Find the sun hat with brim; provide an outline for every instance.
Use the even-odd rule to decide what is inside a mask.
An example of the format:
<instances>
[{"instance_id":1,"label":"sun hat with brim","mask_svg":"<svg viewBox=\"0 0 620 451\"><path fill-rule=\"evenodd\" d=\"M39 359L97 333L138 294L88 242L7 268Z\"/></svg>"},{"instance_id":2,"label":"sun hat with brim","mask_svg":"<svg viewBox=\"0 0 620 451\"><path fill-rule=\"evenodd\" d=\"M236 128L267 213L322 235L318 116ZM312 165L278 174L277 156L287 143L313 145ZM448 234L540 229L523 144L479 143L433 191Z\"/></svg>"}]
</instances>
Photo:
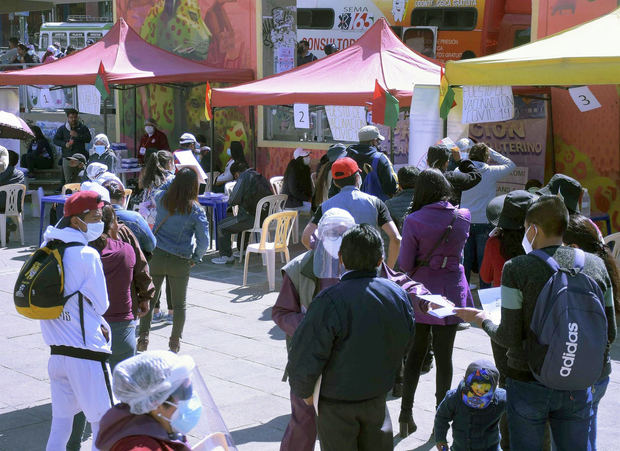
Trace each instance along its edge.
<instances>
[{"instance_id":1,"label":"sun hat with brim","mask_svg":"<svg viewBox=\"0 0 620 451\"><path fill-rule=\"evenodd\" d=\"M537 199L537 195L524 190L516 190L504 195L498 196L491 201L487 208L487 217L492 224L505 230L518 230L523 228L526 213L531 203Z\"/></svg>"},{"instance_id":2,"label":"sun hat with brim","mask_svg":"<svg viewBox=\"0 0 620 451\"><path fill-rule=\"evenodd\" d=\"M327 152L327 155L329 162L333 163L334 162L340 158L344 157L346 154L346 147L344 144L338 143L330 146Z\"/></svg>"},{"instance_id":3,"label":"sun hat with brim","mask_svg":"<svg viewBox=\"0 0 620 451\"><path fill-rule=\"evenodd\" d=\"M536 194L545 195L561 195L564 201L566 207L570 213L574 213L579 212L579 201L582 191L582 186L578 181L564 174L555 174L546 186L538 190Z\"/></svg>"}]
</instances>

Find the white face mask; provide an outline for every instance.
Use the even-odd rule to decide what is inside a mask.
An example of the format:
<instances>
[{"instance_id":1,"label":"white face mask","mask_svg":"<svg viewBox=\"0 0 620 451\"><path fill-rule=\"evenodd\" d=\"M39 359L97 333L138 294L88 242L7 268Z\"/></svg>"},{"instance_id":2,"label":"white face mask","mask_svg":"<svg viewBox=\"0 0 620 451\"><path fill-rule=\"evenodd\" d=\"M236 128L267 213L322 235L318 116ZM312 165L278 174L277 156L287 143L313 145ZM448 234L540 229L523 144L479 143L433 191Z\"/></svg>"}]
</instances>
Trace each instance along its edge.
<instances>
[{"instance_id":1,"label":"white face mask","mask_svg":"<svg viewBox=\"0 0 620 451\"><path fill-rule=\"evenodd\" d=\"M536 237L537 233L537 229L535 225L531 225L525 232L522 242L522 246L526 254L532 252L533 248L533 243ZM534 226L535 234L531 242L530 242L527 237L528 231Z\"/></svg>"},{"instance_id":2,"label":"white face mask","mask_svg":"<svg viewBox=\"0 0 620 451\"><path fill-rule=\"evenodd\" d=\"M154 127L152 126L145 126L145 131L149 136L153 135L154 131Z\"/></svg>"},{"instance_id":3,"label":"white face mask","mask_svg":"<svg viewBox=\"0 0 620 451\"><path fill-rule=\"evenodd\" d=\"M101 155L105 152L106 148L106 146L104 145L95 145L94 148L94 150L97 155Z\"/></svg>"},{"instance_id":4,"label":"white face mask","mask_svg":"<svg viewBox=\"0 0 620 451\"><path fill-rule=\"evenodd\" d=\"M80 219L87 227L87 231L83 233L88 242L92 242L101 236L103 232L104 228L104 223L101 221L94 223L86 223Z\"/></svg>"},{"instance_id":5,"label":"white face mask","mask_svg":"<svg viewBox=\"0 0 620 451\"><path fill-rule=\"evenodd\" d=\"M310 156L305 156L304 158L303 156L303 161L306 166L310 165L310 160L311 162Z\"/></svg>"}]
</instances>

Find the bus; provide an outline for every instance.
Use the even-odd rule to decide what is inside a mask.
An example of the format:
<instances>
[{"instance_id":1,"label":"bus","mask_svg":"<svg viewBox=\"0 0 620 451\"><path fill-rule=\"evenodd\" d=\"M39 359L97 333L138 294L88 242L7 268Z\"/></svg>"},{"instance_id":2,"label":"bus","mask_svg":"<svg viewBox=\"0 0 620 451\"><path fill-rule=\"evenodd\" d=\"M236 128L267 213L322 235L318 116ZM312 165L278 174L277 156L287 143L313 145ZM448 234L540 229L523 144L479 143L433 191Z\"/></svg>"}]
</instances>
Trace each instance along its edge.
<instances>
[{"instance_id":1,"label":"bus","mask_svg":"<svg viewBox=\"0 0 620 451\"><path fill-rule=\"evenodd\" d=\"M427 56L443 61L460 59L465 51L468 57L487 55L529 42L530 38L531 4L529 0L364 0L335 2L331 0L297 0L297 40L306 39L310 45L310 51L318 57L324 56L323 47L330 42L340 49L346 48L362 35L378 18L384 17L398 36L411 48Z\"/></svg>"},{"instance_id":2,"label":"bus","mask_svg":"<svg viewBox=\"0 0 620 451\"><path fill-rule=\"evenodd\" d=\"M87 42L91 40L95 42L101 39L113 26L113 22L48 22L41 25L39 36L39 52L45 52L48 46L56 42L60 43L61 47L73 46L77 50L81 49L87 46Z\"/></svg>"}]
</instances>

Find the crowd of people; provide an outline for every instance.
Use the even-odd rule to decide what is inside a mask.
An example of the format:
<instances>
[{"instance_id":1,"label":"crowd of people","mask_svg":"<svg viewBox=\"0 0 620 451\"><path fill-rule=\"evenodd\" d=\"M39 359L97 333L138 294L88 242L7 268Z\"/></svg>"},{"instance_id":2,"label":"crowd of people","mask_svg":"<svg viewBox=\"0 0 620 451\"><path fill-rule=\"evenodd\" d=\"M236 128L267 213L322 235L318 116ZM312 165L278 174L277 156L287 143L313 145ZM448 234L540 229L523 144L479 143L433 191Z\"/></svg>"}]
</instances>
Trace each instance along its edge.
<instances>
[{"instance_id":1,"label":"crowd of people","mask_svg":"<svg viewBox=\"0 0 620 451\"><path fill-rule=\"evenodd\" d=\"M453 150L439 144L429 147L425 170L405 165L396 173L380 146L384 138L374 125L359 129L359 144L330 146L313 173L309 151L296 149L281 182L287 209L310 205L313 213L301 236L306 251L282 267L282 284L271 318L287 335L288 364L285 375L291 386L291 418L281 443L281 450L314 450L317 434L323 450L393 449L391 420L385 403L389 394L402 398L398 424L402 438L416 432L414 401L421 374L429 370L431 355L436 364L434 439L439 450L556 449L596 449L596 410L610 380L609 347L616 337L615 311L618 307L618 269L595 224L578 213L582 187L570 177L557 173L547 185L496 196L496 183L516 166L511 160L483 144L461 139ZM64 182L82 184L65 202L60 219L45 230L42 246L63 246L66 303L60 318L41 321L44 342L52 348L49 364L53 417L47 450L79 449L87 420L91 425L96 449L137 449L132 431L140 429L154 441L143 449L188 449L185 436L198 420L200 400L195 399L190 376L195 364L178 356L186 320L187 291L191 268L200 263L211 241L208 217L199 202L200 170L176 166L176 151L190 151L204 172L210 171L210 149L189 132L182 135L175 153L153 119L146 120L138 154L144 165L133 201L116 173L118 158L104 134L93 137L76 110L67 110L67 122L57 130L53 143L61 148ZM231 265L244 248L239 232L252 228L257 214L264 220L268 210L256 211L260 200L273 193L269 181L246 161L241 143L232 142L228 162L212 183L212 191L222 190L231 182L228 213L217 228L220 255L211 262ZM494 361L472 361L458 386L453 388L453 351L458 331L467 322L481 327L490 337ZM563 328L567 318L581 321L578 335L570 321L562 373L568 372L564 386L549 374L553 356L540 344L533 321L544 322L548 315ZM54 155L46 138L37 128L21 164L29 169L47 168ZM496 323L475 307L473 289L501 286L501 321ZM147 350L152 322L170 322L169 352ZM0 149L0 185L19 177L17 153ZM584 313L575 313L575 301L591 299L589 312L602 318L604 331L586 328L596 321ZM604 334L604 342L581 343L581 337L598 335ZM168 312L160 306L164 282ZM451 312L440 316L436 311L447 303ZM587 284L589 291L571 289L575 283ZM177 374L168 368L177 365L185 369ZM441 301L424 299L429 294L440 296ZM448 445L447 432L452 427L452 445ZM237 234L237 252L231 245ZM576 351L581 345L588 355Z\"/></svg>"}]
</instances>

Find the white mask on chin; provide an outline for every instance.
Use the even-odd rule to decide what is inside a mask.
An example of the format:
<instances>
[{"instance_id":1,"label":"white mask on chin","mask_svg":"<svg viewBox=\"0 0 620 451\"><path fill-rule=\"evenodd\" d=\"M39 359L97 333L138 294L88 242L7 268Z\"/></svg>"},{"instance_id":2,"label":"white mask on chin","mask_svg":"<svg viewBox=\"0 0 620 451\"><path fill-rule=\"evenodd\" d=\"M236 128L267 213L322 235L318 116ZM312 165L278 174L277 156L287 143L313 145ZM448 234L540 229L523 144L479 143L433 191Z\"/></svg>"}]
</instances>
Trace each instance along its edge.
<instances>
[{"instance_id":1,"label":"white mask on chin","mask_svg":"<svg viewBox=\"0 0 620 451\"><path fill-rule=\"evenodd\" d=\"M537 230L536 226L532 224L525 232L524 235L522 242L522 246L526 254L532 252L533 248L533 246L532 246L537 234ZM531 242L527 239L527 234L531 227L534 227L535 233L534 237Z\"/></svg>"}]
</instances>

